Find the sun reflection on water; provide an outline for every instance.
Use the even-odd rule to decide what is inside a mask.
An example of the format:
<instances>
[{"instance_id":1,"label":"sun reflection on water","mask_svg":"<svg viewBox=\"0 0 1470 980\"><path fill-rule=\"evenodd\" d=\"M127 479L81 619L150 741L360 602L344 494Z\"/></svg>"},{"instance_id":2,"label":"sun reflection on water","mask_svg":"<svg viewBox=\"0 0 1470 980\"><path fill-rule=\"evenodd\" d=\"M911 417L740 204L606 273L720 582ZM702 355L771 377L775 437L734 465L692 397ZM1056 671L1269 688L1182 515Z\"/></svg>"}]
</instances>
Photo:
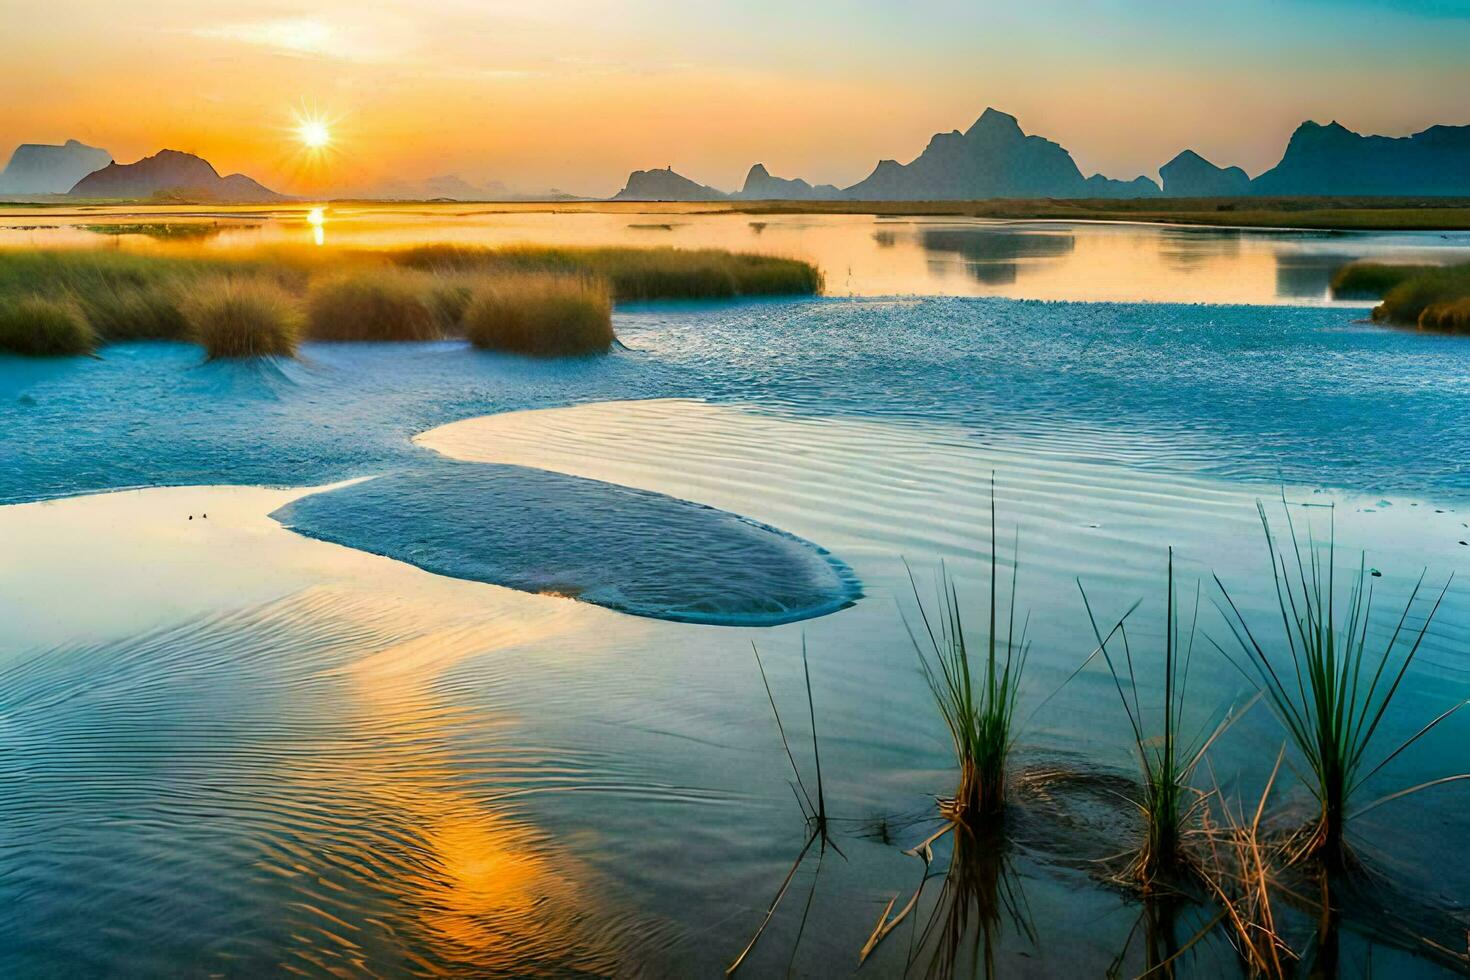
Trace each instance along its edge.
<instances>
[{"instance_id":1,"label":"sun reflection on water","mask_svg":"<svg viewBox=\"0 0 1470 980\"><path fill-rule=\"evenodd\" d=\"M306 221L312 230L314 243L317 247L325 244L324 227L326 219L324 207L313 207L307 212Z\"/></svg>"}]
</instances>

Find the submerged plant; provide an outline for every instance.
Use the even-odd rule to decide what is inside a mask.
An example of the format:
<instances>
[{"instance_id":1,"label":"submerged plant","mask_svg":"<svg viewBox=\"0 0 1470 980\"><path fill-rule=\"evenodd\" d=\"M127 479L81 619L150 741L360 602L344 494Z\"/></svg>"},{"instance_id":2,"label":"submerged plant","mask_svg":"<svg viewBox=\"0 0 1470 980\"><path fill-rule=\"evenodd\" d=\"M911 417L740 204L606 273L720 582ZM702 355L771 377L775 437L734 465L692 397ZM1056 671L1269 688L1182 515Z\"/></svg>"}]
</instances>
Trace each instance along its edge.
<instances>
[{"instance_id":1,"label":"submerged plant","mask_svg":"<svg viewBox=\"0 0 1470 980\"><path fill-rule=\"evenodd\" d=\"M1175 586L1173 548L1168 549L1166 588L1166 618L1162 667L1163 694L1157 729L1150 724L1139 695L1139 685L1126 620L1138 606L1137 602L1104 637L1079 579L1078 583L1096 640L1111 674L1131 728L1142 777L1142 799L1135 801L1146 826L1143 844L1128 873L1147 887L1160 876L1185 864L1184 837L1203 797L1190 783L1206 751L1239 715L1229 715L1207 736L1203 729L1192 737L1183 733L1190 671L1198 622L1199 592L1195 595L1187 636L1183 635ZM1108 646L1116 634L1122 662Z\"/></svg>"},{"instance_id":2,"label":"submerged plant","mask_svg":"<svg viewBox=\"0 0 1470 980\"><path fill-rule=\"evenodd\" d=\"M809 790L791 748L757 648L752 647L781 741L795 780L791 784L807 828L806 839L766 911L755 933L733 962L725 970L726 975L733 975L742 965L768 927L797 873L814 846L818 845L818 867L828 845L841 854L829 834L829 822L825 798L806 645L803 638L802 662L812 734L815 780L813 789ZM810 894L801 920L803 931L811 903ZM812 885L814 895L816 885L815 876Z\"/></svg>"},{"instance_id":3,"label":"submerged plant","mask_svg":"<svg viewBox=\"0 0 1470 980\"><path fill-rule=\"evenodd\" d=\"M1291 551L1279 548L1263 505L1257 504L1271 561L1282 626L1281 641L1272 644L1251 627L1217 575L1223 602L1221 609L1244 659L1231 661L1260 687L1308 765L1307 783L1319 806L1318 816L1301 841L1297 856L1315 855L1331 866L1341 866L1348 856L1344 833L1350 804L1364 783L1465 704L1453 705L1370 766L1368 754L1395 694L1421 646L1453 578L1448 579L1416 629L1408 624L1424 585L1421 574L1386 642L1370 635L1373 600L1372 584L1361 561L1345 604L1337 596L1334 528L1324 558L1309 531L1305 554L1287 508ZM1361 808L1357 813L1429 787L1470 777L1470 773L1437 778L1397 792Z\"/></svg>"},{"instance_id":4,"label":"submerged plant","mask_svg":"<svg viewBox=\"0 0 1470 980\"><path fill-rule=\"evenodd\" d=\"M1018 639L1015 630L1015 608L1018 565L1014 560L1004 625L999 622L999 562L996 545L994 484L991 494L991 533L988 628L982 661L973 664L955 583L941 564L936 607L932 612L926 607L910 569L910 579L923 627L922 639L911 627L909 632L937 706L950 734L960 777L953 800L946 805L947 814L956 821L974 821L996 816L1005 803L1007 762L1016 737L1015 710L1028 650L1025 622Z\"/></svg>"}]
</instances>

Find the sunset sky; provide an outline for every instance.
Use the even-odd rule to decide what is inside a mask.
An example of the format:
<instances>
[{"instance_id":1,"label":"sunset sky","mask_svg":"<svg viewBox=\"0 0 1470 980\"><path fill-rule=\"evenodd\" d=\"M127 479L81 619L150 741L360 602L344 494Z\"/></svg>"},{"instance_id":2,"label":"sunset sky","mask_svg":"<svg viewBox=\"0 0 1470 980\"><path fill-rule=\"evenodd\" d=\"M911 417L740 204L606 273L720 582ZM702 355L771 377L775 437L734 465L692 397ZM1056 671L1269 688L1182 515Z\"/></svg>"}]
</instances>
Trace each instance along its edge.
<instances>
[{"instance_id":1,"label":"sunset sky","mask_svg":"<svg viewBox=\"0 0 1470 980\"><path fill-rule=\"evenodd\" d=\"M669 165L695 179L733 190L757 160L777 174L845 185L864 177L880 157L913 158L934 131L967 127L987 104L1013 112L1027 131L1055 139L1071 150L1085 174L1148 175L1184 146L1255 174L1275 163L1292 128L1303 119L1338 120L1356 130L1402 136L1434 123L1470 124L1470 0L1232 0L1226 4L1151 0L1031 0L1024 4L947 0L913 2L594 0L338 0L301 4L247 0L134 0L122 15L115 0L5 0L0 6L1 158L19 142L60 142L72 136L104 147L125 163L165 146L204 154L223 172L244 171L281 191L303 193L449 173L531 189L554 187L585 194L611 194L632 169ZM292 131L301 114L331 121L331 152L312 164Z\"/></svg>"}]
</instances>

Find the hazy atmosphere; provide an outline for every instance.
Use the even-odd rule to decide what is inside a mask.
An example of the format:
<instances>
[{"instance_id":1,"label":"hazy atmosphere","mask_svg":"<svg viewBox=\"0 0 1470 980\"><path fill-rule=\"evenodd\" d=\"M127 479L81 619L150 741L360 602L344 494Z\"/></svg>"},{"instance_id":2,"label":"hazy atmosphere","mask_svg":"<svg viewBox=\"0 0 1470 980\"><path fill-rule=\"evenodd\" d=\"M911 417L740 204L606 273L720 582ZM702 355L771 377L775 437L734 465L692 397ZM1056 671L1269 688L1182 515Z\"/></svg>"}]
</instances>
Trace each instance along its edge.
<instances>
[{"instance_id":1,"label":"hazy atmosphere","mask_svg":"<svg viewBox=\"0 0 1470 980\"><path fill-rule=\"evenodd\" d=\"M123 18L111 0L0 4L0 37L25 39L1 60L0 152L12 144L80 139L129 162L164 147L193 152L287 193L349 192L384 179L457 173L470 180L606 197L630 170L669 166L704 183L735 190L751 163L764 162L772 172L845 186L863 177L878 158L916 156L933 133L967 126L985 105L999 106L1072 151L1084 172L1126 178L1148 175L1186 146L1254 174L1276 163L1288 134L1303 119L1338 120L1357 132L1405 135L1435 123L1470 123L1470 3L1453 0L1247 0L1230 4L1056 0L1018 4L922 0L910 4L549 0L537 3L465 0L292 3L176 0L131 5ZM294 151L293 112L332 119L336 151L325 161L305 161Z\"/></svg>"}]
</instances>

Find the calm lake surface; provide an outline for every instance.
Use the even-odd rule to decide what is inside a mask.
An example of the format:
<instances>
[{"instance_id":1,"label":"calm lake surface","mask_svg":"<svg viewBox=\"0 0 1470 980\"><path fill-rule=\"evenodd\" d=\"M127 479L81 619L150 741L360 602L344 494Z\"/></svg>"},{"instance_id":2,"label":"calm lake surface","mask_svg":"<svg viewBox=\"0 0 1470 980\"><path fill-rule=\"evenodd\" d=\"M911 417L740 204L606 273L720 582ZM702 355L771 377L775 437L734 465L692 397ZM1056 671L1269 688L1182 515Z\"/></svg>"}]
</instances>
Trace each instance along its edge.
<instances>
[{"instance_id":1,"label":"calm lake surface","mask_svg":"<svg viewBox=\"0 0 1470 980\"><path fill-rule=\"evenodd\" d=\"M222 248L320 240L326 248L436 241L699 244L809 256L824 267L829 296L802 300L629 306L614 316L626 349L599 359L547 363L472 351L461 344L307 346L290 364L205 364L188 345L124 344L96 359L0 362L0 974L31 975L720 975L757 928L806 837L752 646L757 645L799 763L812 773L801 648L809 661L826 796L841 852L808 859L744 969L748 975L847 975L889 899L909 900L925 870L906 850L935 831L934 797L954 790L950 750L903 621L918 614L904 559L927 594L942 559L983 616L993 473L1005 563L1019 550L1019 596L1032 636L1011 834L958 914L931 880L914 914L861 966L864 975L945 974L1136 976L1147 967L1141 903L1098 871L1135 834L1128 725L1101 663L1071 676L1094 646L1076 579L1104 617L1135 602L1134 651L1152 665L1163 636L1165 548L1174 547L1182 608L1199 618L1187 727L1209 728L1251 689L1205 637L1227 641L1214 575L1266 633L1276 606L1256 507L1336 540L1338 564L1376 570L1374 636L1386 638L1422 571L1434 593L1455 578L1385 724L1383 752L1470 693L1470 341L1374 327L1325 295L1334 268L1358 256L1451 262L1470 255L1467 235L1334 235L1115 225L684 213L683 209L553 212L436 206L325 213L5 213L0 246ZM1342 976L1440 976L1462 971L1470 885L1470 793L1454 783L1369 811L1353 824L1353 841L1387 884L1345 903L1335 947ZM1215 746L1200 782L1252 801L1281 749L1282 729L1259 704ZM1470 767L1470 716L1455 717L1372 780L1363 800ZM1234 952L1216 932L1185 953L1182 976L1236 976ZM1272 800L1277 821L1300 818L1310 797L1289 772ZM1214 913L1186 906L1171 929L1182 947ZM1314 919L1280 909L1296 948L1313 950ZM960 926L958 951L924 933L929 921Z\"/></svg>"}]
</instances>

